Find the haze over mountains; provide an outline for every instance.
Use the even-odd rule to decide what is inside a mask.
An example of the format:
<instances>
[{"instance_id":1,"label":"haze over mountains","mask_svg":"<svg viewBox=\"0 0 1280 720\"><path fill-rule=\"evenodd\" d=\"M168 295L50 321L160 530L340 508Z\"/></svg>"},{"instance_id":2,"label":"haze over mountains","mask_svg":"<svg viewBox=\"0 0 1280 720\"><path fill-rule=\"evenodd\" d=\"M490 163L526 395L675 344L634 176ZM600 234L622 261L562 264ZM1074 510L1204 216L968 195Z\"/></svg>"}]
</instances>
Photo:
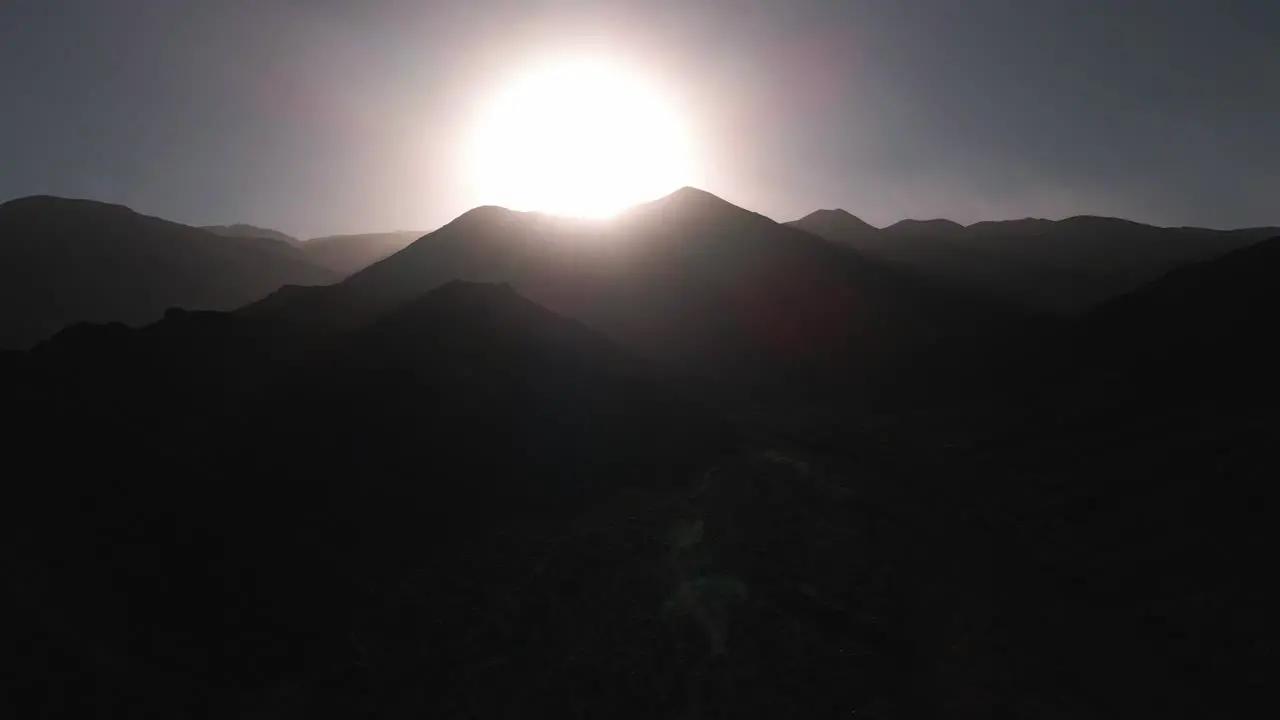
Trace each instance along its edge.
<instances>
[{"instance_id":1,"label":"haze over mountains","mask_svg":"<svg viewBox=\"0 0 1280 720\"><path fill-rule=\"evenodd\" d=\"M279 231L241 223L227 225L218 225L202 226L201 229L226 237L255 238L267 238L277 240L293 246L300 246L302 241L296 238Z\"/></svg>"},{"instance_id":2,"label":"haze over mountains","mask_svg":"<svg viewBox=\"0 0 1280 720\"><path fill-rule=\"evenodd\" d=\"M395 231L395 232L337 235L314 238L302 243L301 248L310 261L341 273L345 276L356 272L401 250L426 233L417 231Z\"/></svg>"},{"instance_id":3,"label":"haze over mountains","mask_svg":"<svg viewBox=\"0 0 1280 720\"><path fill-rule=\"evenodd\" d=\"M23 285L44 286L43 303L56 303L41 320L38 306L0 323L0 346L23 347L76 320L147 322L171 305L199 309L228 309L260 299L283 285L324 285L358 272L401 251L425 234L414 231L344 235L300 240L275 230L243 224L204 227L199 230L237 241L219 245L208 238L170 247L158 237L181 229L188 238L201 237L197 229L174 224L130 223L141 216L91 201L29 198L8 202L0 226L0 252L6 253L5 270L17 279L6 284L10 308L22 303ZM1136 288L1175 267L1253 244L1280 232L1272 227L1222 231L1188 228L1159 228L1110 218L1078 217L1060 221L1028 220L983 222L966 227L945 220L903 221L880 230L841 210L823 210L786 224L860 253L854 264L877 265L879 275L901 275L933 285L935 291L986 299L1030 311L1077 313ZM488 260L466 261L461 250L449 251L468 268L453 266L448 258L425 257L444 250L419 250L426 263L444 262L404 287L401 293L425 290L462 273L505 280L508 273ZM592 226L515 214L526 219L531 234L561 233L570 246L581 236L626 234L625 224ZM58 229L58 242L37 240L53 231L39 226L63 215L60 203L76 204L83 226ZM125 272L149 278L140 284L116 283L109 298L96 299L91 288ZM110 233L122 240L97 244L91 253L89 240L69 241L71 234L89 234L90 224L94 233ZM621 255L608 259L606 248L636 242L616 239L604 243L590 263L621 263ZM105 262L93 283L69 278L86 277L85 262ZM782 238L786 231L758 215L757 228ZM826 248L812 248L819 264L839 264ZM470 212L440 231L458 236L455 224L469 222ZM708 241L701 250L709 255L727 251ZM254 259L259 252L274 253L279 258L265 263ZM189 277L190 267L209 267L200 278ZM160 261L177 270L158 271ZM371 277L379 277L390 271L377 269ZM637 207L628 217L639 217L643 211ZM555 306L549 295L538 300ZM570 252L597 252L587 247ZM354 284L382 282L364 279Z\"/></svg>"},{"instance_id":4,"label":"haze over mountains","mask_svg":"<svg viewBox=\"0 0 1280 720\"><path fill-rule=\"evenodd\" d=\"M333 236L301 241L278 231L242 224L196 228L138 214L125 207L91 201L31 196L2 204L0 212L0 349L24 348L75 322L122 322L133 325L156 321L168 307L208 310L230 310L259 299L285 285L320 285L334 282L405 247L423 233L411 231Z\"/></svg>"},{"instance_id":5,"label":"haze over mountains","mask_svg":"<svg viewBox=\"0 0 1280 720\"><path fill-rule=\"evenodd\" d=\"M336 281L341 275L308 261L295 248L278 240L253 237L225 237L192 227L138 214L123 206L50 197L29 197L0 204L0 348L24 348L75 322L122 322L134 324L154 322L169 307L228 311L260 297L287 283L320 284Z\"/></svg>"},{"instance_id":6,"label":"haze over mountains","mask_svg":"<svg viewBox=\"0 0 1280 720\"><path fill-rule=\"evenodd\" d=\"M1017 311L963 293L935 288L878 261L861 257L690 187L605 222L574 220L491 207L477 208L398 253L329 288L284 293L245 310L258 316L282 313L303 322L357 326L381 312L454 279L511 283L518 291L550 309L583 322L650 359L694 375L794 392L810 378L826 389L884 381L890 365L908 358L914 348L976 335L1026 319Z\"/></svg>"},{"instance_id":7,"label":"haze over mountains","mask_svg":"<svg viewBox=\"0 0 1280 720\"><path fill-rule=\"evenodd\" d=\"M391 253L348 275L321 264L304 243L237 228L230 238L92 202L33 197L0 206L3 336L32 349L0 353L0 386L13 418L3 520L13 716L178 717L850 717L1199 717L1246 712L1267 686L1257 630L1268 616L1263 509L1275 501L1276 353L1267 333L1280 319L1271 281L1280 270L1280 238L1253 231L1162 229L1098 217L976 224L913 220L879 230L835 210L784 225L688 187L604 222L477 207L430 234L361 244Z\"/></svg>"},{"instance_id":8,"label":"haze over mountains","mask_svg":"<svg viewBox=\"0 0 1280 720\"><path fill-rule=\"evenodd\" d=\"M843 210L820 210L789 224L898 266L958 287L994 292L1027 306L1057 312L1078 313L1118 295L1135 289L1179 265L1219 255L1280 234L1280 228L1269 227L1222 231L1194 228L1161 228L1114 218L1079 216L1057 221L1033 219L981 222L966 227L947 220L905 220L879 230Z\"/></svg>"},{"instance_id":9,"label":"haze over mountains","mask_svg":"<svg viewBox=\"0 0 1280 720\"><path fill-rule=\"evenodd\" d=\"M340 273L345 276L355 272L402 249L425 233L416 231L405 231L336 235L300 240L279 231L243 224L221 226L206 226L202 228L216 234L231 237L257 237L275 239L300 249L310 262Z\"/></svg>"}]
</instances>

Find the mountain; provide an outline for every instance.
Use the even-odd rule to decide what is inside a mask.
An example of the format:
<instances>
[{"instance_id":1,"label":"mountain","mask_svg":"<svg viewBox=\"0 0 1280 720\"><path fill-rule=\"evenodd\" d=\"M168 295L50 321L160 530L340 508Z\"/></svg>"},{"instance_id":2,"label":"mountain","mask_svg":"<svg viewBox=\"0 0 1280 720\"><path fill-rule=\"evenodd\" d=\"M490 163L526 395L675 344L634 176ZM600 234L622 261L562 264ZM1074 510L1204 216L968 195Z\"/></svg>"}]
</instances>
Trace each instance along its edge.
<instances>
[{"instance_id":1,"label":"mountain","mask_svg":"<svg viewBox=\"0 0 1280 720\"><path fill-rule=\"evenodd\" d=\"M200 228L224 237L245 238L264 238L278 241L302 251L309 262L346 276L364 268L400 250L424 234L416 231L404 231L324 236L302 241L279 231L243 224L205 226Z\"/></svg>"},{"instance_id":2,"label":"mountain","mask_svg":"<svg viewBox=\"0 0 1280 720\"><path fill-rule=\"evenodd\" d=\"M988 591L998 598L988 630L1006 656L1021 658L1007 680L1024 689L1039 685L1120 716L1152 711L1152 697L1177 688L1157 702L1160 714L1194 714L1227 703L1241 710L1259 702L1267 651L1251 640L1272 615L1266 572L1273 543L1266 509L1276 504L1275 409L1280 397L1274 371L1280 358L1267 330L1280 322L1274 279L1280 271L1280 236L1177 269L1082 316L1047 352L1053 369L1022 388L1037 404L1004 418L1005 427L967 449L939 457L934 472L965 476L968 482L932 487L941 502L970 514L966 529L953 529L952 537L984 537L982 559L957 572L989 574Z\"/></svg>"},{"instance_id":3,"label":"mountain","mask_svg":"<svg viewBox=\"0 0 1280 720\"><path fill-rule=\"evenodd\" d=\"M302 321L352 324L454 279L508 283L534 301L596 329L647 358L695 375L774 388L786 394L808 387L873 386L884 390L900 377L911 349L972 335L1011 319L1005 310L963 294L942 290L862 254L838 249L811 234L784 226L699 190L687 188L606 221L575 220L489 207L477 208L330 289L281 295L245 310L249 313L286 312Z\"/></svg>"},{"instance_id":4,"label":"mountain","mask_svg":"<svg viewBox=\"0 0 1280 720\"><path fill-rule=\"evenodd\" d=\"M815 213L789 224L954 287L994 292L1028 307L1063 313L1078 314L1136 288L1185 263L1209 258L1262 240L1278 232L1273 227L1223 231L1194 228L1161 228L1113 218L1082 216L1056 221L1032 219L977 223L966 227L944 220L920 221L906 220L871 234L864 225L835 215Z\"/></svg>"},{"instance_id":5,"label":"mountain","mask_svg":"<svg viewBox=\"0 0 1280 720\"><path fill-rule=\"evenodd\" d=\"M333 272L310 264L296 249L275 240L255 237L227 237L137 213L125 207L88 201L39 196L10 201L0 206L0 347L22 348L51 335L68 324L81 321L143 323L158 319L167 307L177 306L195 309L229 309L260 298L287 284L322 284L338 279Z\"/></svg>"},{"instance_id":6,"label":"mountain","mask_svg":"<svg viewBox=\"0 0 1280 720\"><path fill-rule=\"evenodd\" d=\"M0 541L8 714L113 717L849 717L1191 717L1247 715L1267 689L1270 529L1275 490L1274 278L1280 238L1180 267L1075 319L1017 312L924 271L771 220L688 188L604 222L480 207L335 286L288 285L232 313L170 309L147 327L76 323L26 352L0 352L10 481L0 486ZM988 247L1014 246L1029 237L1149 232L1122 221L1087 218L981 224ZM969 252L953 226L923 222L941 234L859 229L868 241ZM1147 262L1169 250L1163 241L1102 250ZM1048 243L1067 262L1090 248ZM298 252L270 241L266 258ZM822 223L858 225L832 211Z\"/></svg>"},{"instance_id":7,"label":"mountain","mask_svg":"<svg viewBox=\"0 0 1280 720\"><path fill-rule=\"evenodd\" d=\"M201 229L225 237L252 238L265 238L275 240L296 247L301 245L301 241L280 231L240 223L242 224L201 226Z\"/></svg>"},{"instance_id":8,"label":"mountain","mask_svg":"<svg viewBox=\"0 0 1280 720\"><path fill-rule=\"evenodd\" d=\"M1273 289L1274 278L1280 270L1280 236L1214 258L1179 267L1135 291L1108 302L1087 316L1082 341L1095 350L1099 363L1133 369L1133 382L1181 382L1175 378L1196 377L1199 389L1237 387L1229 396L1258 401L1270 386L1270 376L1280 356L1264 328L1280 321L1280 301ZM1124 361L1108 360L1107 356L1118 356Z\"/></svg>"},{"instance_id":9,"label":"mountain","mask_svg":"<svg viewBox=\"0 0 1280 720\"><path fill-rule=\"evenodd\" d=\"M395 232L329 236L307 240L301 244L301 249L311 262L338 272L345 276L356 272L397 252L425 234L417 231L399 231Z\"/></svg>"},{"instance_id":10,"label":"mountain","mask_svg":"<svg viewBox=\"0 0 1280 720\"><path fill-rule=\"evenodd\" d=\"M912 219L905 219L883 229L884 234L896 238L925 237L933 237L944 236L963 231L964 227L958 223L945 219L918 220Z\"/></svg>"},{"instance_id":11,"label":"mountain","mask_svg":"<svg viewBox=\"0 0 1280 720\"><path fill-rule=\"evenodd\" d=\"M4 615L12 693L20 711L103 717L542 716L675 717L712 707L736 716L797 710L812 717L831 705L891 707L902 700L890 675L900 662L887 626L887 563L874 565L871 551L886 527L830 463L747 437L604 338L497 285L450 282L348 331L327 331L233 314L173 311L151 327L77 325L26 353L4 355L6 410L25 419L14 431L8 462L39 467L41 482L5 483L1 505L8 612ZM54 436L75 452L45 452Z\"/></svg>"},{"instance_id":12,"label":"mountain","mask_svg":"<svg viewBox=\"0 0 1280 720\"><path fill-rule=\"evenodd\" d=\"M837 239L847 242L855 247L866 241L874 242L880 235L880 229L864 221L860 218L842 209L822 209L814 212L796 221L789 222L785 224L828 239Z\"/></svg>"},{"instance_id":13,"label":"mountain","mask_svg":"<svg viewBox=\"0 0 1280 720\"><path fill-rule=\"evenodd\" d=\"M900 269L928 279L954 291L1000 295L1000 283L1003 279L1002 262L997 258L986 256L957 241L956 237L964 231L964 227L949 220L904 220L882 229L877 229L843 210L831 211L820 210L805 217L785 224L826 239L841 247L851 249ZM1009 298L1015 302L1021 302L1021 298Z\"/></svg>"}]
</instances>

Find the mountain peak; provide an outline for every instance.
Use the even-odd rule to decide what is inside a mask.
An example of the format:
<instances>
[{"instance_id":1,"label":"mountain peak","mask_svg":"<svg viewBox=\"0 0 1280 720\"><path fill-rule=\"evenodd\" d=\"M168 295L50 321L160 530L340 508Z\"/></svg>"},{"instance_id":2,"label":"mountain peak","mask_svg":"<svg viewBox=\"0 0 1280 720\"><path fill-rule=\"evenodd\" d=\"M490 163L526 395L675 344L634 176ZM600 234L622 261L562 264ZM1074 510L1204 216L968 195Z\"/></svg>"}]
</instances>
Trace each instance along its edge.
<instances>
[{"instance_id":1,"label":"mountain peak","mask_svg":"<svg viewBox=\"0 0 1280 720\"><path fill-rule=\"evenodd\" d=\"M0 204L0 210L16 212L69 211L74 210L82 212L105 212L134 215L138 214L128 206L85 199L60 197L51 195L34 195L17 198Z\"/></svg>"},{"instance_id":2,"label":"mountain peak","mask_svg":"<svg viewBox=\"0 0 1280 720\"><path fill-rule=\"evenodd\" d=\"M669 194L667 197L672 198L698 198L716 200L724 202L721 198L707 191L691 186L684 186Z\"/></svg>"},{"instance_id":3,"label":"mountain peak","mask_svg":"<svg viewBox=\"0 0 1280 720\"><path fill-rule=\"evenodd\" d=\"M511 227L516 222L529 219L534 213L521 212L497 205L480 205L466 211L424 237L440 234L451 235L480 232L488 234ZM409 244L410 248L418 244L414 242Z\"/></svg>"},{"instance_id":4,"label":"mountain peak","mask_svg":"<svg viewBox=\"0 0 1280 720\"><path fill-rule=\"evenodd\" d=\"M458 226L463 227L496 223L504 223L509 222L519 216L519 212L497 205L481 205L466 211L448 223L444 227Z\"/></svg>"},{"instance_id":5,"label":"mountain peak","mask_svg":"<svg viewBox=\"0 0 1280 720\"><path fill-rule=\"evenodd\" d=\"M786 225L828 240L834 240L847 243L851 242L856 243L877 236L880 230L843 209L819 209L799 219L785 223Z\"/></svg>"},{"instance_id":6,"label":"mountain peak","mask_svg":"<svg viewBox=\"0 0 1280 720\"><path fill-rule=\"evenodd\" d=\"M926 232L945 232L964 229L964 225L948 219L937 218L928 220L905 219L884 228L886 231L911 233Z\"/></svg>"},{"instance_id":7,"label":"mountain peak","mask_svg":"<svg viewBox=\"0 0 1280 720\"><path fill-rule=\"evenodd\" d=\"M817 223L837 225L850 228L867 229L877 229L859 217L841 208L833 209L819 209L805 216L796 222L802 225L806 224Z\"/></svg>"},{"instance_id":8,"label":"mountain peak","mask_svg":"<svg viewBox=\"0 0 1280 720\"><path fill-rule=\"evenodd\" d=\"M737 207L725 200L707 191L691 186L684 186L664 196L650 202L637 206L638 208L654 206L708 207L718 205Z\"/></svg>"},{"instance_id":9,"label":"mountain peak","mask_svg":"<svg viewBox=\"0 0 1280 720\"><path fill-rule=\"evenodd\" d=\"M848 218L859 219L852 214L842 208L835 208L833 209L819 209L804 217L817 218L823 217Z\"/></svg>"},{"instance_id":10,"label":"mountain peak","mask_svg":"<svg viewBox=\"0 0 1280 720\"><path fill-rule=\"evenodd\" d=\"M661 198L633 207L624 213L621 217L635 217L659 213L666 216L688 219L698 218L755 217L764 218L756 213L733 204L707 191L690 186L685 186Z\"/></svg>"}]
</instances>

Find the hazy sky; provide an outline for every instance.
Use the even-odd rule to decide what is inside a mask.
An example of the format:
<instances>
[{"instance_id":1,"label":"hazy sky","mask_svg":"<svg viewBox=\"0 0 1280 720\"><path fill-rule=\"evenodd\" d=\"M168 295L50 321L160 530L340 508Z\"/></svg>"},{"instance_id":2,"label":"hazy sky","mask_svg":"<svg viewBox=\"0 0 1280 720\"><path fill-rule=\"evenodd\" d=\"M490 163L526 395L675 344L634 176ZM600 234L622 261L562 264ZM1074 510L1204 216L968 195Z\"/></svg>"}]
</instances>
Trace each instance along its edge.
<instances>
[{"instance_id":1,"label":"hazy sky","mask_svg":"<svg viewBox=\"0 0 1280 720\"><path fill-rule=\"evenodd\" d=\"M791 219L818 207L843 207L879 225L907 217L948 217L962 222L1023 216L1118 215L1149 222L1227 227L1280 223L1280 2L1273 0L175 0L0 0L0 200L39 193L102 199L192 224L251 222L303 236L352 231L436 227L479 201L459 184L458 146L487 96L520 67L549 52L580 46L617 54L647 70L684 111L700 143L704 188L777 219Z\"/></svg>"}]
</instances>

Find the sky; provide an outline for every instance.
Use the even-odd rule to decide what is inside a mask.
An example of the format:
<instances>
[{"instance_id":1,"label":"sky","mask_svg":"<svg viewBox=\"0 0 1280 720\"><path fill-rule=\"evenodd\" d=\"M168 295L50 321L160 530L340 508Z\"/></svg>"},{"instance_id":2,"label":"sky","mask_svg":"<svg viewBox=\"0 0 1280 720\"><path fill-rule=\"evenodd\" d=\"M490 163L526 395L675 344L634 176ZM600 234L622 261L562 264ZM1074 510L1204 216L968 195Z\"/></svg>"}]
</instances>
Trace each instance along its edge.
<instances>
[{"instance_id":1,"label":"sky","mask_svg":"<svg viewBox=\"0 0 1280 720\"><path fill-rule=\"evenodd\" d=\"M644 70L681 111L697 144L699 187L778 220L794 219L816 208L842 207L879 226L904 218L947 217L958 221L1102 214L1158 224L1236 227L1280 224L1280 3L1268 0L371 0L9 0L0 11L0 201L36 193L93 198L190 224L253 223L303 237L350 232L434 228L485 200L464 182L459 150L485 102L519 69L565 47L615 55Z\"/></svg>"}]
</instances>

